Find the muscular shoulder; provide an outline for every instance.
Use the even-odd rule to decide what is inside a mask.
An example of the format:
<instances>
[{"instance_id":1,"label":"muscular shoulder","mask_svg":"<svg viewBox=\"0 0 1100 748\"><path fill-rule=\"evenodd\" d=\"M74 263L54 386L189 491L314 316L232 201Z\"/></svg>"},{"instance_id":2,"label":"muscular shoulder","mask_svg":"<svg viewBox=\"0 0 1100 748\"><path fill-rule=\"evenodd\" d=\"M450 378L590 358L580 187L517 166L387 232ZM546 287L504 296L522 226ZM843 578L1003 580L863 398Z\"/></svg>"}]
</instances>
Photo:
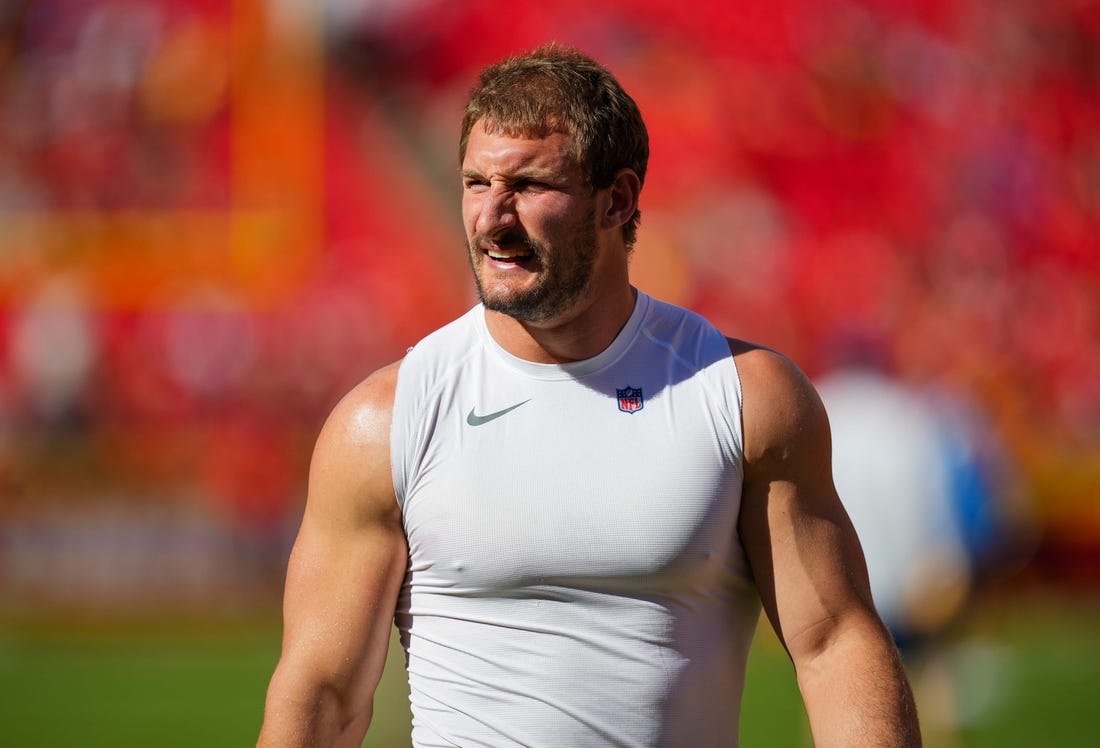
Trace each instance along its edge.
<instances>
[{"instance_id":1,"label":"muscular shoulder","mask_svg":"<svg viewBox=\"0 0 1100 748\"><path fill-rule=\"evenodd\" d=\"M388 441L389 424L392 414L398 371L400 362L396 362L374 372L349 392L339 401L330 414L322 431L321 438L334 441L368 444L381 440Z\"/></svg>"},{"instance_id":2,"label":"muscular shoulder","mask_svg":"<svg viewBox=\"0 0 1100 748\"><path fill-rule=\"evenodd\" d=\"M796 450L804 455L819 452L828 442L828 423L823 404L807 376L787 357L769 348L729 338L730 349L736 363L743 391L743 415L745 438L745 457L747 462L759 462L766 460L786 461Z\"/></svg>"},{"instance_id":3,"label":"muscular shoulder","mask_svg":"<svg viewBox=\"0 0 1100 748\"><path fill-rule=\"evenodd\" d=\"M389 435L399 362L376 371L344 396L329 415L317 440L310 469L308 511L312 509L339 516L350 510L359 513L389 512L395 505L389 466Z\"/></svg>"}]
</instances>

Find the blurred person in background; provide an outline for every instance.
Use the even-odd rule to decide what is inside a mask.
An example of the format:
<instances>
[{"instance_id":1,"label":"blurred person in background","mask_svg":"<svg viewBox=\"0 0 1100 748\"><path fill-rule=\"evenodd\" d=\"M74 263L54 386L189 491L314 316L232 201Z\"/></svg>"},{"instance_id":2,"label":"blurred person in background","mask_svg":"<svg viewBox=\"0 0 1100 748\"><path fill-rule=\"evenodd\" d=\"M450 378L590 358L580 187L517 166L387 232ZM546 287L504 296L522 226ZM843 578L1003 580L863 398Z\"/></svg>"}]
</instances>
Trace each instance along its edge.
<instances>
[{"instance_id":1,"label":"blurred person in background","mask_svg":"<svg viewBox=\"0 0 1100 748\"><path fill-rule=\"evenodd\" d=\"M815 381L832 428L834 482L864 549L875 606L895 638L914 683L925 737L933 745L952 745L969 695L960 693L952 677L955 633L981 583L1022 552L1026 523L1014 508L1014 493L992 436L974 405L957 396L925 391L894 376L886 343L874 333L843 331L828 345L833 369Z\"/></svg>"},{"instance_id":2,"label":"blurred person in background","mask_svg":"<svg viewBox=\"0 0 1100 748\"><path fill-rule=\"evenodd\" d=\"M789 360L767 349L725 337L701 317L635 290L628 273L649 149L645 125L635 104L606 69L576 51L552 45L486 68L466 107L460 146L465 234L481 304L417 344L402 361L372 374L336 407L317 440L304 516L287 573L283 652L269 687L260 745L358 745L367 730L395 616L406 649L415 745L737 745L747 654L762 606L790 655L817 745L915 746L921 742L910 689L895 644L874 609L861 549L831 481L827 417L811 384Z\"/></svg>"}]
</instances>

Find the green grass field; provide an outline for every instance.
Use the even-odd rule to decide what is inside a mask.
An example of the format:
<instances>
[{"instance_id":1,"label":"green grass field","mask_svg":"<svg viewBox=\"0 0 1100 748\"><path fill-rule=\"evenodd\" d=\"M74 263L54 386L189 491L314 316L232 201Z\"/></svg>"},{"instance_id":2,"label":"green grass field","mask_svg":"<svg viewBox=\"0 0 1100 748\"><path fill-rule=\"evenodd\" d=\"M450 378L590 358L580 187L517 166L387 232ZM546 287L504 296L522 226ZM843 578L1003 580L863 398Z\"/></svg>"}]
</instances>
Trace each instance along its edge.
<instances>
[{"instance_id":1,"label":"green grass field","mask_svg":"<svg viewBox=\"0 0 1100 748\"><path fill-rule=\"evenodd\" d=\"M253 745L260 722L264 689L278 653L278 621L267 620L255 624L211 625L76 626L72 624L0 625L0 745L17 747L104 746L212 747ZM953 743L929 734L928 746L1002 747L1046 745L1064 747L1100 745L1100 720L1096 719L1097 694L1100 690L1100 604L1033 602L985 608L968 624L962 638L968 645L954 663L957 693L949 702L967 718ZM766 627L762 627L753 649L744 706L742 744L747 747L801 748L808 745L804 716L789 663ZM408 746L408 711L397 647L376 700L376 722L365 745L377 748Z\"/></svg>"}]
</instances>

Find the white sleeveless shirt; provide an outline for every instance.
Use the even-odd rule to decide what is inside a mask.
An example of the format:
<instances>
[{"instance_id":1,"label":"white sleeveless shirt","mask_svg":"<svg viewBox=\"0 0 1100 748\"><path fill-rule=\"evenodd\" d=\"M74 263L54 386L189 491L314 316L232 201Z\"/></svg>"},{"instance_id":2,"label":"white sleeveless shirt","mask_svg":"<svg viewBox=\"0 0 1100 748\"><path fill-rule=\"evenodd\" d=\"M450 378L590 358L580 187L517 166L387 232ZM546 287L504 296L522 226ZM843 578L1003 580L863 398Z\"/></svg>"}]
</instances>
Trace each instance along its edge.
<instances>
[{"instance_id":1,"label":"white sleeveless shirt","mask_svg":"<svg viewBox=\"0 0 1100 748\"><path fill-rule=\"evenodd\" d=\"M406 648L415 746L736 746L746 657L761 607L736 530L742 481L741 389L725 337L701 317L639 293L632 317L609 347L592 359L561 365L535 364L509 355L489 335L480 305L410 349L399 370L391 438L393 480L409 544L409 570L399 599L397 621Z\"/></svg>"}]
</instances>

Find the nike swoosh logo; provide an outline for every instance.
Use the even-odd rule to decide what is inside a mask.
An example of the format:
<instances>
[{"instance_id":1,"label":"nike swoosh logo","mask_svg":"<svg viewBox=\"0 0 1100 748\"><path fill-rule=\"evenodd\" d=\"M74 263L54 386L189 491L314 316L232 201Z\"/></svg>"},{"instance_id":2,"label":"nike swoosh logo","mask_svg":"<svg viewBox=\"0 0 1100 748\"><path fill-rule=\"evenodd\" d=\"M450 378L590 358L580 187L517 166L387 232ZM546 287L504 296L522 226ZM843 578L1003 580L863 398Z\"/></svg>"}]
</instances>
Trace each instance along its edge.
<instances>
[{"instance_id":1,"label":"nike swoosh logo","mask_svg":"<svg viewBox=\"0 0 1100 748\"><path fill-rule=\"evenodd\" d=\"M467 416L466 421L470 426L478 426L483 425L500 417L518 408L531 400L529 399L504 409L484 415L475 415L476 408L472 408Z\"/></svg>"}]
</instances>

